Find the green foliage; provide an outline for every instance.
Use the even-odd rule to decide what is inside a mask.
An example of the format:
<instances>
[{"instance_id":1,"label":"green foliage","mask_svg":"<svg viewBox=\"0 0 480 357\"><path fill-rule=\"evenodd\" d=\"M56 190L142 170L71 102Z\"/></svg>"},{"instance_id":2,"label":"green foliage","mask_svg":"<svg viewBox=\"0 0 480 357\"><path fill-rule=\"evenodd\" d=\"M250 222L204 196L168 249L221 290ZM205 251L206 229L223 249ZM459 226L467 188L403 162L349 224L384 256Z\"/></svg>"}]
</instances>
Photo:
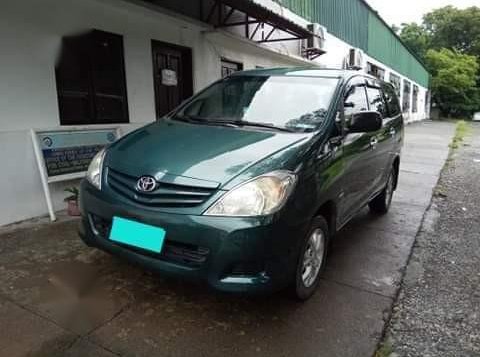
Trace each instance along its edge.
<instances>
[{"instance_id":1,"label":"green foliage","mask_svg":"<svg viewBox=\"0 0 480 357\"><path fill-rule=\"evenodd\" d=\"M68 193L71 194L64 199L65 202L74 201L78 201L79 191L77 187L68 187L63 191Z\"/></svg>"},{"instance_id":2,"label":"green foliage","mask_svg":"<svg viewBox=\"0 0 480 357\"><path fill-rule=\"evenodd\" d=\"M426 62L431 72L433 78L431 83L434 101L445 116L454 117L462 116L474 111L479 105L479 90L477 86L476 76L479 69L476 57L463 54L445 48L440 50L428 50L425 57Z\"/></svg>"},{"instance_id":3,"label":"green foliage","mask_svg":"<svg viewBox=\"0 0 480 357\"><path fill-rule=\"evenodd\" d=\"M400 31L400 36L404 42L424 60L432 76L432 93L434 102L440 109L443 115L456 117L469 116L480 108L480 7L472 7L464 9L459 9L453 6L447 6L435 10L425 15L422 24L403 24Z\"/></svg>"},{"instance_id":4,"label":"green foliage","mask_svg":"<svg viewBox=\"0 0 480 357\"><path fill-rule=\"evenodd\" d=\"M422 58L424 58L427 51L430 47L431 40L431 36L427 32L424 27L415 23L411 23L407 24L402 24L400 31L400 36L407 46L413 50L417 54Z\"/></svg>"},{"instance_id":5,"label":"green foliage","mask_svg":"<svg viewBox=\"0 0 480 357\"><path fill-rule=\"evenodd\" d=\"M480 7L472 7L464 9L458 9L452 6L447 6L435 10L425 15L423 21L423 27L428 33L431 39L431 46L436 49L445 48L454 49L462 53L480 57Z\"/></svg>"}]
</instances>

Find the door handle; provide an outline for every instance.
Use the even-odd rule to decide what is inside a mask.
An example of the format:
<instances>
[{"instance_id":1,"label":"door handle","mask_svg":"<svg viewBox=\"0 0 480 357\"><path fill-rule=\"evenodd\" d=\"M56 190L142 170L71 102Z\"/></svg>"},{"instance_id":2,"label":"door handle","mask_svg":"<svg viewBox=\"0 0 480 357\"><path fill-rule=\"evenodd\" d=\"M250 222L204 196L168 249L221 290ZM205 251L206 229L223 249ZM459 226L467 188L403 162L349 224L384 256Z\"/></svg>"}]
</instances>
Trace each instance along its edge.
<instances>
[{"instance_id":1,"label":"door handle","mask_svg":"<svg viewBox=\"0 0 480 357\"><path fill-rule=\"evenodd\" d=\"M372 137L370 141L370 145L372 149L375 149L378 143L378 139L376 137Z\"/></svg>"},{"instance_id":2,"label":"door handle","mask_svg":"<svg viewBox=\"0 0 480 357\"><path fill-rule=\"evenodd\" d=\"M389 132L391 136L395 136L396 132L395 128L391 127Z\"/></svg>"}]
</instances>

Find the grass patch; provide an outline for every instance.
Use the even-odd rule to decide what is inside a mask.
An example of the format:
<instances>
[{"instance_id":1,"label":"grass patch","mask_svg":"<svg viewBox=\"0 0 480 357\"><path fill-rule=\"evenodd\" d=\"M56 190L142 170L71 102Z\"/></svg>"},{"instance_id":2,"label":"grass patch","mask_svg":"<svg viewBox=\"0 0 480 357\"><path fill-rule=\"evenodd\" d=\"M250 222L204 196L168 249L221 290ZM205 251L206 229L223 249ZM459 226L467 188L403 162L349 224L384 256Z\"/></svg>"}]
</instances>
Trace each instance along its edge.
<instances>
[{"instance_id":1,"label":"grass patch","mask_svg":"<svg viewBox=\"0 0 480 357\"><path fill-rule=\"evenodd\" d=\"M450 143L450 148L453 149L458 149L460 145L461 145L465 138L469 133L471 129L469 124L464 120L461 120L457 122L455 134L451 144Z\"/></svg>"},{"instance_id":2,"label":"grass patch","mask_svg":"<svg viewBox=\"0 0 480 357\"><path fill-rule=\"evenodd\" d=\"M434 189L434 196L437 197L444 198L448 197L448 196L444 188L439 185Z\"/></svg>"},{"instance_id":3,"label":"grass patch","mask_svg":"<svg viewBox=\"0 0 480 357\"><path fill-rule=\"evenodd\" d=\"M374 357L388 357L392 355L393 353L393 349L390 343L388 342L386 342L382 344L379 349L375 352Z\"/></svg>"}]
</instances>

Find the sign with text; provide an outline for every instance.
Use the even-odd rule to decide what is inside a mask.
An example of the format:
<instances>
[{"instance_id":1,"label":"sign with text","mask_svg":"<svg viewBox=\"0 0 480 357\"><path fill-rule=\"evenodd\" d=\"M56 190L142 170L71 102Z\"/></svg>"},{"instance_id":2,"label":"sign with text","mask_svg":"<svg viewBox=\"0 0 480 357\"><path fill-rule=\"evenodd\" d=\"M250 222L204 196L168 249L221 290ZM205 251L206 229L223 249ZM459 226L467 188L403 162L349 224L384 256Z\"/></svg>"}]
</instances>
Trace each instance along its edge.
<instances>
[{"instance_id":1,"label":"sign with text","mask_svg":"<svg viewBox=\"0 0 480 357\"><path fill-rule=\"evenodd\" d=\"M161 74L161 81L162 85L169 86L176 86L178 85L178 81L177 74L175 71L168 69L162 69Z\"/></svg>"},{"instance_id":2,"label":"sign with text","mask_svg":"<svg viewBox=\"0 0 480 357\"><path fill-rule=\"evenodd\" d=\"M55 221L56 217L49 186L50 183L80 178L84 177L92 159L99 150L117 140L120 136L120 127L90 128L78 128L43 130L38 130L30 129L34 152L38 167L47 205L51 220Z\"/></svg>"},{"instance_id":3,"label":"sign with text","mask_svg":"<svg viewBox=\"0 0 480 357\"><path fill-rule=\"evenodd\" d=\"M97 152L107 145L114 142L118 137L118 133L116 128L112 129L100 129L84 130L62 131L53 131L37 132L38 140L45 165L47 176L52 177L86 172L90 162Z\"/></svg>"}]
</instances>

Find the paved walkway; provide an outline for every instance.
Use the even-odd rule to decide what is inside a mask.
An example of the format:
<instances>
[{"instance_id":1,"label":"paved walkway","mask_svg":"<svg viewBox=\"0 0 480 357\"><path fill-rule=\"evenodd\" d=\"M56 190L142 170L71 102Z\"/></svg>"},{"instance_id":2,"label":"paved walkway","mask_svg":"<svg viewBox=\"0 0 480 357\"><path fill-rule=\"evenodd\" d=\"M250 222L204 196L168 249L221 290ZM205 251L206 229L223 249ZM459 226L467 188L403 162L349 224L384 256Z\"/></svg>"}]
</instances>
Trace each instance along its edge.
<instances>
[{"instance_id":1,"label":"paved walkway","mask_svg":"<svg viewBox=\"0 0 480 357\"><path fill-rule=\"evenodd\" d=\"M466 137L465 146L460 144L443 172L433 202L425 217L425 222L415 244L398 300L395 305L392 319L387 334L394 351L401 356L440 356L444 357L469 356L480 356L480 214L477 206L480 201L480 124L472 124L472 133Z\"/></svg>"},{"instance_id":2,"label":"paved walkway","mask_svg":"<svg viewBox=\"0 0 480 357\"><path fill-rule=\"evenodd\" d=\"M162 279L98 251L84 247L75 234L75 224L71 222L44 225L7 232L0 236L0 356L193 356L372 356L380 339L416 235L448 152L448 145L454 132L454 124L426 122L407 127L406 141L399 186L390 215L378 218L363 212L345 228L334 242L326 272L316 295L305 304L298 304L281 295L265 298L249 298L216 294L202 287Z\"/></svg>"}]
</instances>

